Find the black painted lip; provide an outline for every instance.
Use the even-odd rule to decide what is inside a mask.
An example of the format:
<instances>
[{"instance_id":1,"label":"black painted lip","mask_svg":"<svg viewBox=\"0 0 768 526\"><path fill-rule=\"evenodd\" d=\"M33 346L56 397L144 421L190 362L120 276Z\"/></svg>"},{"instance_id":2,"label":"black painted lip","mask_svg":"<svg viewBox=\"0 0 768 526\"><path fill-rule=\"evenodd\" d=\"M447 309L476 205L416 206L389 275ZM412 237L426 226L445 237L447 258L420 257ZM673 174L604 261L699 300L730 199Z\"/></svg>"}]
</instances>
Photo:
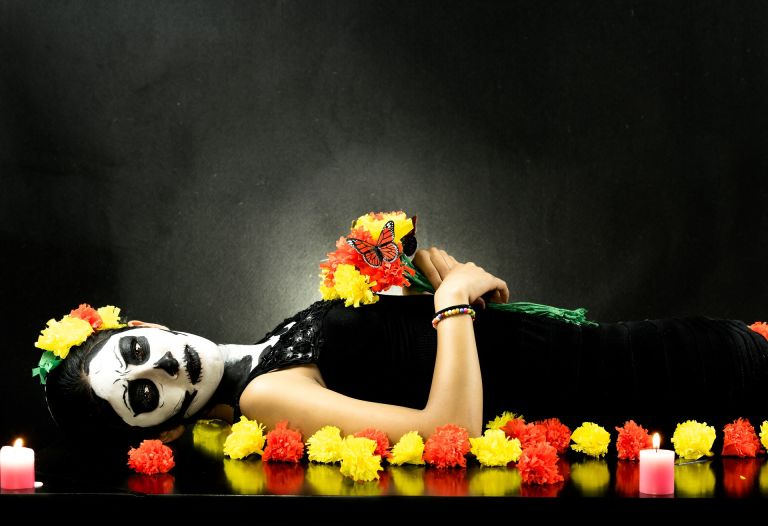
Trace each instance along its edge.
<instances>
[{"instance_id":1,"label":"black painted lip","mask_svg":"<svg viewBox=\"0 0 768 526\"><path fill-rule=\"evenodd\" d=\"M198 353L190 346L186 344L184 351L184 356L185 366L189 379L192 384L196 384L200 381L201 363Z\"/></svg>"}]
</instances>

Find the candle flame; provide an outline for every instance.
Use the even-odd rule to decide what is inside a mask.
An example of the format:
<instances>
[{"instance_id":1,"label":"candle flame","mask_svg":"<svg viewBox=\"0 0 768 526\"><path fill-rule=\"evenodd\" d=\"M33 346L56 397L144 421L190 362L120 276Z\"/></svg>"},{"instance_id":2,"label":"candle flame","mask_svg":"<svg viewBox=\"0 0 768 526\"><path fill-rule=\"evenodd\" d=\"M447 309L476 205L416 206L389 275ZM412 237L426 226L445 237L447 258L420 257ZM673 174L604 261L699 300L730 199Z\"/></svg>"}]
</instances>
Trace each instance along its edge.
<instances>
[{"instance_id":1,"label":"candle flame","mask_svg":"<svg viewBox=\"0 0 768 526\"><path fill-rule=\"evenodd\" d=\"M22 447L23 445L23 441L21 438L17 438L14 443L14 447Z\"/></svg>"},{"instance_id":2,"label":"candle flame","mask_svg":"<svg viewBox=\"0 0 768 526\"><path fill-rule=\"evenodd\" d=\"M656 449L658 449L660 445L660 436L658 433L654 433L652 439L653 448Z\"/></svg>"}]
</instances>

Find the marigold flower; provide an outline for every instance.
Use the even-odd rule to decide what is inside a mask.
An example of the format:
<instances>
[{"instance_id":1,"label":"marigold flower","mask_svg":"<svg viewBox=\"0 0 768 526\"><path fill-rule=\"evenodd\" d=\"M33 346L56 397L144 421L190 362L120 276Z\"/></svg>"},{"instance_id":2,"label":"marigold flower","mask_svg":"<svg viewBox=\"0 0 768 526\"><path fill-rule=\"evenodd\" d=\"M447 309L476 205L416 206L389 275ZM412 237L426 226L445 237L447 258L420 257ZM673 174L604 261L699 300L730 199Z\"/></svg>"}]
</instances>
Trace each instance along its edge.
<instances>
[{"instance_id":1,"label":"marigold flower","mask_svg":"<svg viewBox=\"0 0 768 526\"><path fill-rule=\"evenodd\" d=\"M377 445L376 441L368 438L361 437L347 436L344 440L341 449L341 461L340 470L342 474L358 482L370 481L379 478L378 470L381 471L381 456L373 454Z\"/></svg>"},{"instance_id":2,"label":"marigold flower","mask_svg":"<svg viewBox=\"0 0 768 526\"><path fill-rule=\"evenodd\" d=\"M755 457L761 450L761 445L753 427L748 419L737 418L734 422L727 424L724 428L724 435L722 455L726 456Z\"/></svg>"},{"instance_id":3,"label":"marigold flower","mask_svg":"<svg viewBox=\"0 0 768 526\"><path fill-rule=\"evenodd\" d=\"M553 484L564 480L557 467L558 458L556 449L547 442L539 442L525 448L520 456L517 466L524 484Z\"/></svg>"},{"instance_id":4,"label":"marigold flower","mask_svg":"<svg viewBox=\"0 0 768 526\"><path fill-rule=\"evenodd\" d=\"M458 466L462 467L466 467L466 460L465 455L469 452L470 448L468 433L465 429L454 424L448 424L436 428L435 432L429 437L425 444L423 457L426 462L439 468L454 467Z\"/></svg>"},{"instance_id":5,"label":"marigold flower","mask_svg":"<svg viewBox=\"0 0 768 526\"><path fill-rule=\"evenodd\" d=\"M755 322L749 326L750 329L768 339L768 323L764 322Z\"/></svg>"},{"instance_id":6,"label":"marigold flower","mask_svg":"<svg viewBox=\"0 0 768 526\"><path fill-rule=\"evenodd\" d=\"M71 347L82 344L93 332L93 328L89 322L79 318L66 315L59 321L52 319L47 322L47 327L42 331L35 344L38 348L52 352L57 356L62 359L66 358Z\"/></svg>"},{"instance_id":7,"label":"marigold flower","mask_svg":"<svg viewBox=\"0 0 768 526\"><path fill-rule=\"evenodd\" d=\"M574 451L581 452L594 457L598 458L606 454L610 443L610 434L603 427L591 422L585 422L572 432L571 440L575 443L570 446Z\"/></svg>"},{"instance_id":8,"label":"marigold flower","mask_svg":"<svg viewBox=\"0 0 768 526\"><path fill-rule=\"evenodd\" d=\"M394 211L383 213L369 213L359 217L352 225L353 229L363 228L375 239L377 238L387 221L391 220L394 222L395 240L396 243L400 242L403 236L409 233L413 228L413 224L412 219L407 217L404 211Z\"/></svg>"},{"instance_id":9,"label":"marigold flower","mask_svg":"<svg viewBox=\"0 0 768 526\"><path fill-rule=\"evenodd\" d=\"M630 419L621 427L616 427L618 434L616 445L619 459L631 460L635 460L639 459L639 450L652 447L652 440L650 435L647 430Z\"/></svg>"},{"instance_id":10,"label":"marigold flower","mask_svg":"<svg viewBox=\"0 0 768 526\"><path fill-rule=\"evenodd\" d=\"M425 462L422 457L424 452L424 442L421 436L414 430L403 435L397 443L393 447L391 451L392 456L389 460L390 464L396 465L409 464L423 465Z\"/></svg>"},{"instance_id":11,"label":"marigold flower","mask_svg":"<svg viewBox=\"0 0 768 526\"><path fill-rule=\"evenodd\" d=\"M768 420L762 422L760 429L760 440L763 447L768 451Z\"/></svg>"},{"instance_id":12,"label":"marigold flower","mask_svg":"<svg viewBox=\"0 0 768 526\"><path fill-rule=\"evenodd\" d=\"M266 427L255 420L249 420L245 417L241 416L239 422L232 425L231 432L227 437L224 443L223 449L225 454L233 459L242 459L250 455L255 454L263 455L263 449L265 441L264 431Z\"/></svg>"},{"instance_id":13,"label":"marigold flower","mask_svg":"<svg viewBox=\"0 0 768 526\"><path fill-rule=\"evenodd\" d=\"M300 432L287 428L287 421L282 421L277 423L275 428L266 434L266 440L267 445L262 456L263 461L299 462L303 456L304 452L304 444Z\"/></svg>"},{"instance_id":14,"label":"marigold flower","mask_svg":"<svg viewBox=\"0 0 768 526\"><path fill-rule=\"evenodd\" d=\"M509 439L502 430L498 429L494 430L490 429L485 431L483 437L469 438L471 448L470 451L477 458L478 462L484 466L505 466L510 462L516 462L519 458L522 452L519 439L515 438Z\"/></svg>"},{"instance_id":15,"label":"marigold flower","mask_svg":"<svg viewBox=\"0 0 768 526\"><path fill-rule=\"evenodd\" d=\"M674 445L675 451L679 457L688 460L696 460L704 456L713 456L711 449L716 437L715 428L704 423L700 423L694 420L689 420L678 424L671 440Z\"/></svg>"},{"instance_id":16,"label":"marigold flower","mask_svg":"<svg viewBox=\"0 0 768 526\"><path fill-rule=\"evenodd\" d=\"M97 312L102 321L100 328L100 330L117 329L127 326L125 324L120 322L120 308L110 305L98 308Z\"/></svg>"},{"instance_id":17,"label":"marigold flower","mask_svg":"<svg viewBox=\"0 0 768 526\"><path fill-rule=\"evenodd\" d=\"M558 418L550 418L541 421L533 422L537 426L542 426L545 430L545 440L551 445L556 448L558 454L562 454L567 451L570 443L571 435L571 431L569 427L561 422Z\"/></svg>"},{"instance_id":18,"label":"marigold flower","mask_svg":"<svg viewBox=\"0 0 768 526\"><path fill-rule=\"evenodd\" d=\"M501 415L499 415L492 420L488 421L486 425L486 429L495 430L500 429L507 424L510 420L517 419L523 419L523 415L517 415L516 413L508 411L503 411Z\"/></svg>"},{"instance_id":19,"label":"marigold flower","mask_svg":"<svg viewBox=\"0 0 768 526\"><path fill-rule=\"evenodd\" d=\"M102 324L102 320L97 311L87 304L81 304L78 308L71 311L69 315L74 318L79 318L89 323L94 330L98 330Z\"/></svg>"},{"instance_id":20,"label":"marigold flower","mask_svg":"<svg viewBox=\"0 0 768 526\"><path fill-rule=\"evenodd\" d=\"M535 443L546 441L546 427L525 422L523 418L517 418L508 421L501 429L510 438L517 438L520 442L523 449Z\"/></svg>"},{"instance_id":21,"label":"marigold flower","mask_svg":"<svg viewBox=\"0 0 768 526\"><path fill-rule=\"evenodd\" d=\"M341 436L341 430L337 427L328 425L323 427L313 434L307 441L307 447L308 457L310 461L325 463L332 463L340 460L341 450L343 440Z\"/></svg>"},{"instance_id":22,"label":"marigold flower","mask_svg":"<svg viewBox=\"0 0 768 526\"><path fill-rule=\"evenodd\" d=\"M334 288L339 297L345 300L345 307L351 306L358 307L362 304L370 304L378 302L378 298L371 289L375 282L370 282L368 277L361 274L354 266L346 264L340 264L336 269L334 276L335 283Z\"/></svg>"},{"instance_id":23,"label":"marigold flower","mask_svg":"<svg viewBox=\"0 0 768 526\"><path fill-rule=\"evenodd\" d=\"M149 475L161 473L167 473L175 464L171 448L165 445L159 440L144 440L138 448L131 448L128 452L128 466L138 473Z\"/></svg>"},{"instance_id":24,"label":"marigold flower","mask_svg":"<svg viewBox=\"0 0 768 526\"><path fill-rule=\"evenodd\" d=\"M372 428L367 428L353 435L356 437L360 437L372 439L377 443L375 454L380 455L382 459L387 460L392 456L389 450L390 445L388 436L382 431Z\"/></svg>"}]
</instances>

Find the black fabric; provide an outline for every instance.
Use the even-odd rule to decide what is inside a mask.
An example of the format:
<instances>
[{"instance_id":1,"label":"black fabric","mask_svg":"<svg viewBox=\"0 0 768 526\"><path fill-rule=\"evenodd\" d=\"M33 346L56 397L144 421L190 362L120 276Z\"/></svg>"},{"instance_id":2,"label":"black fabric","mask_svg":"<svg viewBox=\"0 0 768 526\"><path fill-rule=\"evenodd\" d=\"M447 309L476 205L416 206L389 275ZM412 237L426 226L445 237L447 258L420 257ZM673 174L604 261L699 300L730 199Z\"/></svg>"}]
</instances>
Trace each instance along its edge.
<instances>
[{"instance_id":1,"label":"black fabric","mask_svg":"<svg viewBox=\"0 0 768 526\"><path fill-rule=\"evenodd\" d=\"M768 413L768 398L762 394L768 372L768 341L739 321L695 317L604 323L587 328L532 315L486 310L478 311L474 326L484 383L484 414L487 420L505 410L522 412L529 420L556 416L574 425L586 420L621 423L628 418L666 428L687 418L703 421L719 426L737 417L751 417L754 421ZM356 308L345 308L341 302L318 302L281 324L261 341L281 332L288 322L297 321L267 353L268 359L258 366L250 378L276 368L299 363L317 363L327 387L354 398L413 407L424 407L429 393L436 352L436 332L432 327L433 297L427 296L382 296L377 304Z\"/></svg>"}]
</instances>

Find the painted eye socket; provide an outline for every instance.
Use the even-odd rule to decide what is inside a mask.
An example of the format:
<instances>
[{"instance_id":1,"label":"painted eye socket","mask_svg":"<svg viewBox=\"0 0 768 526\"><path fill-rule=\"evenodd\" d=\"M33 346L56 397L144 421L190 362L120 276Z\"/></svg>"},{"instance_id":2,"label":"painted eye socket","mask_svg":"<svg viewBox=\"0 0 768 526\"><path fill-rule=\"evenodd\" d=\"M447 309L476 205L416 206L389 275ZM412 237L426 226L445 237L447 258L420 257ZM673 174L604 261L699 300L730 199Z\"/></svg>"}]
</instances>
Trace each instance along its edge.
<instances>
[{"instance_id":1,"label":"painted eye socket","mask_svg":"<svg viewBox=\"0 0 768 526\"><path fill-rule=\"evenodd\" d=\"M150 349L149 344L146 338L142 336L132 337L123 338L120 342L120 351L124 360L127 365L140 365L144 363L149 359L150 353Z\"/></svg>"},{"instance_id":2,"label":"painted eye socket","mask_svg":"<svg viewBox=\"0 0 768 526\"><path fill-rule=\"evenodd\" d=\"M159 393L154 383L148 380L137 380L128 382L128 393L130 404L134 412L134 416L144 413L151 412L157 408L159 400Z\"/></svg>"}]
</instances>

